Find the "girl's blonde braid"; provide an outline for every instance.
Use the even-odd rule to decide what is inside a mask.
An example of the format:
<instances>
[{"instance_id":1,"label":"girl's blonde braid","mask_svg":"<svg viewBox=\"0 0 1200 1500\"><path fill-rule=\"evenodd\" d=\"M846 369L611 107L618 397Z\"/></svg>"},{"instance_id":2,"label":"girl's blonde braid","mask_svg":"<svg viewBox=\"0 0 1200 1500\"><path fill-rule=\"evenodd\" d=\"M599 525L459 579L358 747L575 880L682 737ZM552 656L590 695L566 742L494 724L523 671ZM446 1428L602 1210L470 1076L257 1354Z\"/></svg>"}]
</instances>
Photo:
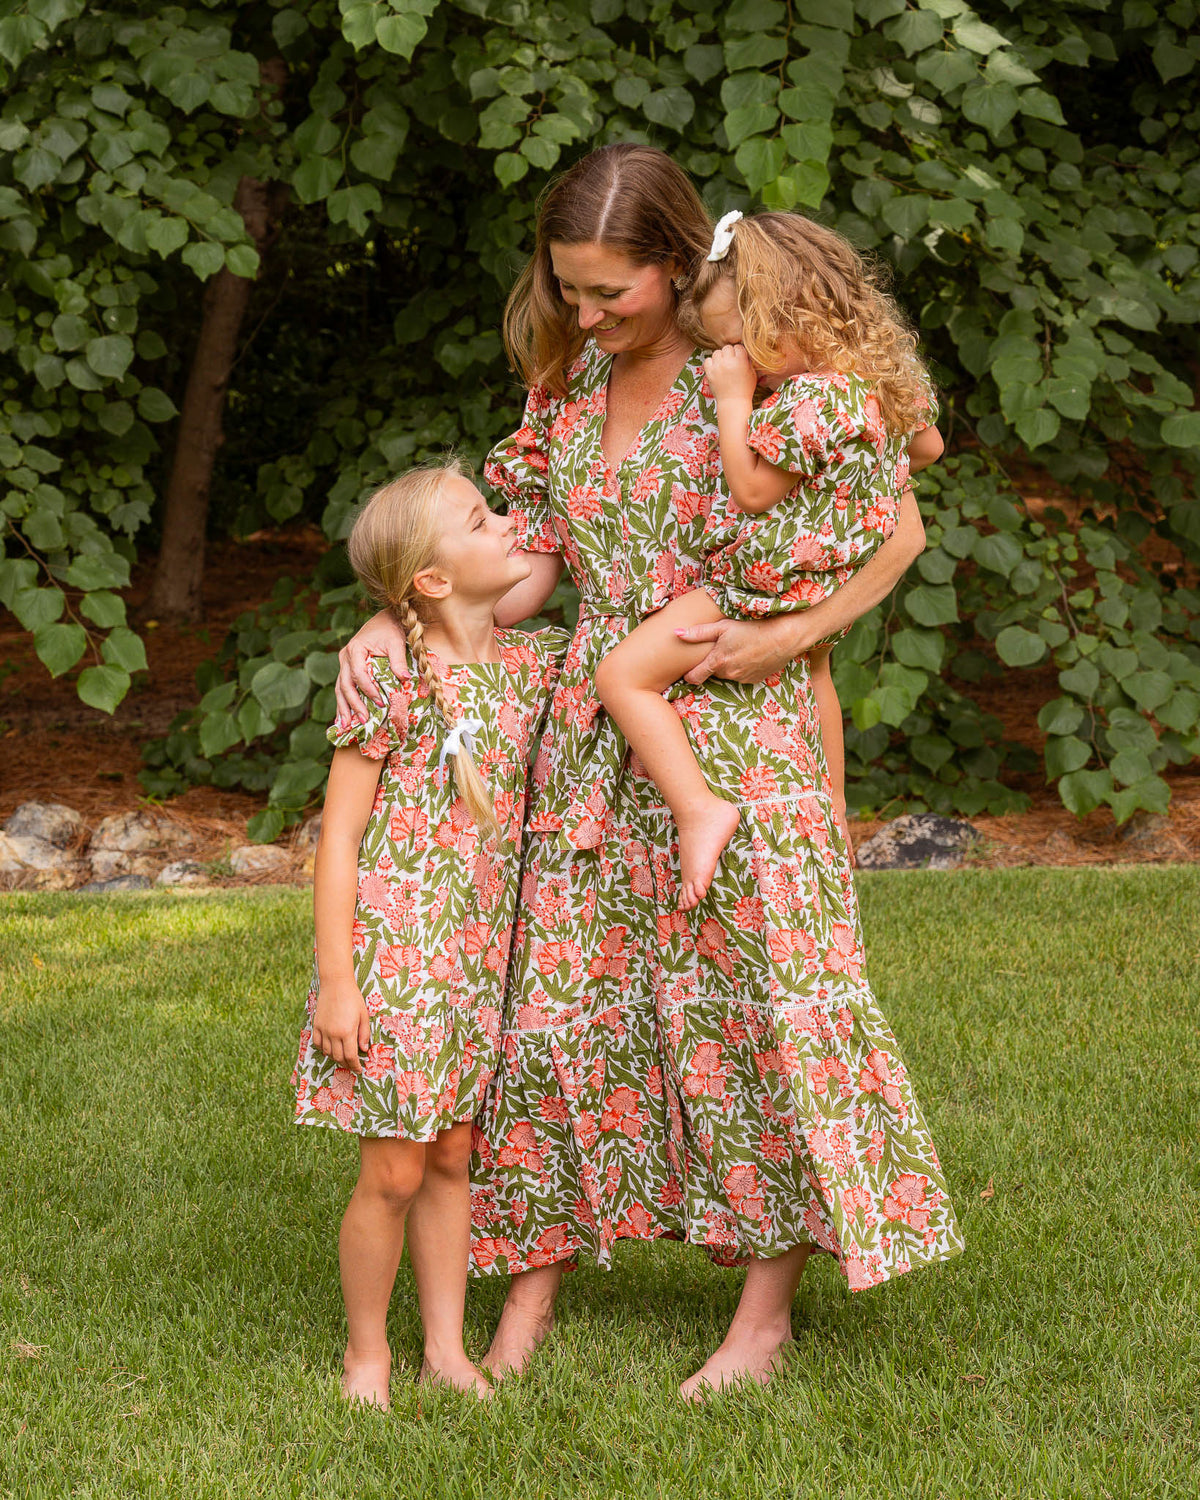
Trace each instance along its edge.
<instances>
[{"instance_id":1,"label":"girl's blonde braid","mask_svg":"<svg viewBox=\"0 0 1200 1500\"><path fill-rule=\"evenodd\" d=\"M395 607L419 676L436 706L448 730L453 728L458 718L447 702L444 684L430 657L424 641L424 626L410 599L405 599ZM453 755L455 780L466 807L483 835L495 837L499 844L503 836L496 814L492 796L469 750L464 746Z\"/></svg>"}]
</instances>

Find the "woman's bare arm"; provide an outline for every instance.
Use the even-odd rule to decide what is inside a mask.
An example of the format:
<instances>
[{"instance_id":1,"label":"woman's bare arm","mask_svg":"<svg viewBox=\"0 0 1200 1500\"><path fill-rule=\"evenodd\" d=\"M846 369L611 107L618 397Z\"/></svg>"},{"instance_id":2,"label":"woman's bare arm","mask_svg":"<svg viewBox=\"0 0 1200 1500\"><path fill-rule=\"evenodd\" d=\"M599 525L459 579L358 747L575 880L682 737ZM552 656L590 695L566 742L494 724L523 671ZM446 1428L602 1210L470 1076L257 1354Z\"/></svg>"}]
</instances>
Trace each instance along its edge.
<instances>
[{"instance_id":1,"label":"woman's bare arm","mask_svg":"<svg viewBox=\"0 0 1200 1500\"><path fill-rule=\"evenodd\" d=\"M549 554L528 552L524 554L531 564L531 571L528 577L515 585L503 596L496 606L495 617L498 626L506 629L538 614L552 594L564 568L564 558L558 553Z\"/></svg>"}]
</instances>

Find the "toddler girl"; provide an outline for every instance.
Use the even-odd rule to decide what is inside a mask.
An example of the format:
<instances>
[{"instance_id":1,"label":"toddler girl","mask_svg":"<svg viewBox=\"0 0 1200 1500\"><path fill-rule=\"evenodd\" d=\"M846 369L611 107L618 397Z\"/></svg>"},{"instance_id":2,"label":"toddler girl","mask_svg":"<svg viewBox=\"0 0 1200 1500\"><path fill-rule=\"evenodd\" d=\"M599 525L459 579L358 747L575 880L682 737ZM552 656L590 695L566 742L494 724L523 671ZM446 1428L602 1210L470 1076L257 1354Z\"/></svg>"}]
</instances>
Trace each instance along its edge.
<instances>
[{"instance_id":1,"label":"toddler girl","mask_svg":"<svg viewBox=\"0 0 1200 1500\"><path fill-rule=\"evenodd\" d=\"M764 213L747 220L733 212L718 223L711 252L688 294L688 310L715 351L704 366L716 404L722 468L733 505L708 523L703 584L642 623L601 663L597 693L658 786L678 825L681 869L680 909L693 908L708 889L722 850L738 824L738 807L714 795L705 781L680 719L661 694L702 660L711 646L681 641L677 632L693 626L807 608L832 592L892 533L910 470L931 464L943 450L934 422L932 389L899 311L847 240L796 214ZM829 667L829 644L810 654L812 678L836 810L845 835L841 714ZM758 384L772 391L757 409L752 402Z\"/></svg>"},{"instance_id":2,"label":"toddler girl","mask_svg":"<svg viewBox=\"0 0 1200 1500\"><path fill-rule=\"evenodd\" d=\"M421 1377L487 1396L492 1388L463 1351L462 1327L470 1234L468 1180L472 1117L497 1065L501 1003L514 905L527 754L565 633L497 631L492 613L497 602L530 568L512 544L513 522L490 511L460 464L453 462L409 473L375 493L357 519L349 540L350 561L369 594L394 612L404 629L416 674L399 680L382 658L373 667L385 701L369 704L366 721L336 723L328 733L335 746L315 866L316 969L295 1074L297 1122L353 1131L359 1138L361 1170L341 1226L339 1253L348 1327L343 1384L345 1395L387 1408L390 1359L385 1323L406 1230L425 1336Z\"/></svg>"}]
</instances>

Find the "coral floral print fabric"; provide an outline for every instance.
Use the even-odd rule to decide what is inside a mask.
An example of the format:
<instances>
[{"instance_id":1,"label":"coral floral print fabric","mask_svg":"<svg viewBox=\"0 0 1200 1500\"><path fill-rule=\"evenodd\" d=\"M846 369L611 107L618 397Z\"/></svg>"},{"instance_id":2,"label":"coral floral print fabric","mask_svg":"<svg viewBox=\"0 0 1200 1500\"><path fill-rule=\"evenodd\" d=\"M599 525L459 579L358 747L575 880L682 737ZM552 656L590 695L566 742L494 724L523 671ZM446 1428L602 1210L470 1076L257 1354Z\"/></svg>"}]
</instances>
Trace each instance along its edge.
<instances>
[{"instance_id":1,"label":"coral floral print fabric","mask_svg":"<svg viewBox=\"0 0 1200 1500\"><path fill-rule=\"evenodd\" d=\"M836 1256L851 1288L866 1287L962 1248L939 1163L901 1056L866 979L859 915L849 863L834 820L811 685L803 661L759 685L676 686L673 699L714 791L741 804L742 818L709 894L693 913L677 913L677 851L670 816L593 695L592 675L603 654L645 615L698 583L706 521L721 495L714 407L695 354L623 463L610 467L600 449L609 358L590 348L574 369L567 399L532 390L523 428L493 451L487 478L507 496L525 547L564 553L583 600L533 775L525 862L499 1064L480 1115L473 1168L474 1266L514 1271L584 1256L607 1265L616 1239L673 1236L704 1246L722 1263L814 1242Z\"/></svg>"},{"instance_id":2,"label":"coral floral print fabric","mask_svg":"<svg viewBox=\"0 0 1200 1500\"><path fill-rule=\"evenodd\" d=\"M785 381L751 414L747 444L768 461L799 476L797 484L782 501L756 517L748 517L729 501L715 511L706 529L703 585L727 618L759 618L810 607L845 582L895 529L901 495L909 480L907 437L888 436L877 399L865 382L851 375L796 376ZM936 419L932 390L928 390L927 425Z\"/></svg>"},{"instance_id":3,"label":"coral floral print fabric","mask_svg":"<svg viewBox=\"0 0 1200 1500\"><path fill-rule=\"evenodd\" d=\"M516 875L529 748L566 640L565 631L497 632L502 661L442 668L447 700L484 725L475 738L474 757L492 792L507 848L483 842L455 789L450 764L438 767L446 726L423 684L396 678L384 658L372 664L387 703L371 704L366 724L332 727L328 736L337 747L357 746L366 756L386 761L360 852L354 934L356 977L371 1016L371 1037L361 1076L339 1067L312 1045L311 1026L318 996L315 969L295 1074L297 1123L338 1127L357 1134L428 1141L452 1124L473 1117L499 1056L501 1006L516 897Z\"/></svg>"}]
</instances>

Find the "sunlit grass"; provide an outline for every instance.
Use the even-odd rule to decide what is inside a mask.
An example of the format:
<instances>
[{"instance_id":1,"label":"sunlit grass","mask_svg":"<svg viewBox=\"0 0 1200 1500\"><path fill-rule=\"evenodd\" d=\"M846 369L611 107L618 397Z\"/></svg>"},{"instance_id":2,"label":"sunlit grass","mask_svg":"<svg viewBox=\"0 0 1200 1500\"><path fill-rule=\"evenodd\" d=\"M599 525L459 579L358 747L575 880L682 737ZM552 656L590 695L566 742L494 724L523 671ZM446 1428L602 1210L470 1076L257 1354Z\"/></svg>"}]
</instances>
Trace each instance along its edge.
<instances>
[{"instance_id":1,"label":"sunlit grass","mask_svg":"<svg viewBox=\"0 0 1200 1500\"><path fill-rule=\"evenodd\" d=\"M526 1497L695 1496L977 1497L1191 1495L1195 1492L1200 1072L1195 1003L1200 870L1135 870L878 874L861 880L874 981L916 1076L957 1200L969 1248L961 1259L851 1298L828 1263L814 1264L797 1299L795 1358L771 1388L728 1395L698 1414L680 1406L675 1387L720 1337L740 1281L682 1246L625 1247L610 1275L585 1270L567 1279L558 1330L534 1370L485 1409L412 1386L420 1332L406 1267L394 1301L393 1344L401 1361L391 1416L344 1408L335 1389L342 1326L334 1241L354 1166L353 1142L291 1126L288 1081L309 959L308 898L294 891L108 898L12 897L0 901L0 1190L4 1207L0 1265L0 1494L24 1497L77 1495ZM468 1346L483 1350L505 1287L489 1278L469 1291Z\"/></svg>"}]
</instances>

